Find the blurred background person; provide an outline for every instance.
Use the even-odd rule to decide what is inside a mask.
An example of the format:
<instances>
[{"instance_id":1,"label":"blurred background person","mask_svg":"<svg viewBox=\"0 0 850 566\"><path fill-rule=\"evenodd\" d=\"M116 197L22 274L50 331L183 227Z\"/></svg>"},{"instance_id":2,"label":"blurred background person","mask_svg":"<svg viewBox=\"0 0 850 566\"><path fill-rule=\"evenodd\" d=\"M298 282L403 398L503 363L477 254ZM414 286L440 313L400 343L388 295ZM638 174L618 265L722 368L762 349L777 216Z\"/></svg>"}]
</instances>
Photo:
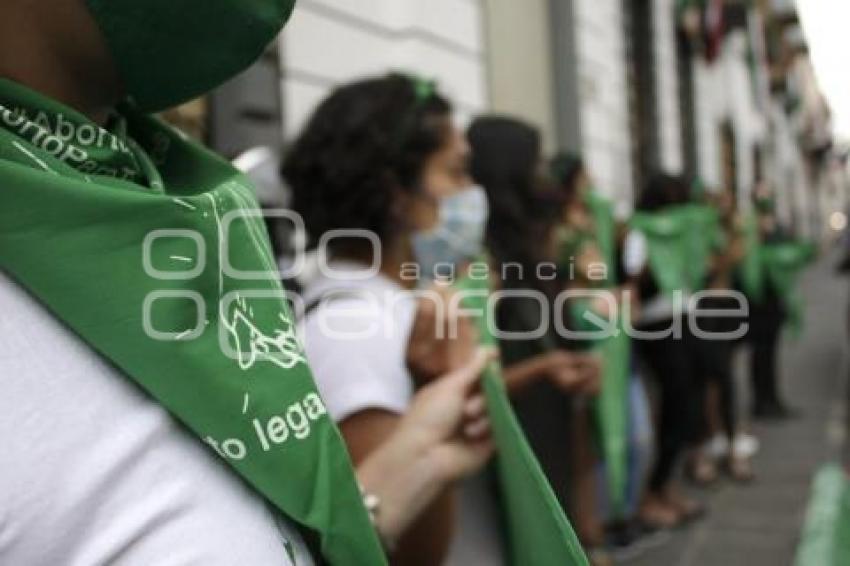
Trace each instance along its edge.
<instances>
[{"instance_id":1,"label":"blurred background person","mask_svg":"<svg viewBox=\"0 0 850 566\"><path fill-rule=\"evenodd\" d=\"M552 182L542 150L540 135L536 129L517 119L499 116L483 116L473 121L468 133L472 151L471 171L474 179L486 189L490 205L486 242L493 273L499 277L492 282L493 288L521 293L501 297L497 304L497 326L501 332L526 333L528 338L514 337L500 340L505 379L520 421L562 506L573 519L580 538L590 550L592 561L601 560L598 550L604 541L600 523L596 515L594 459L586 404L580 401L597 394L601 372L593 353L578 351L556 331L555 317L569 316L568 312L555 312L556 297L564 288L564 278L557 275L557 231L562 219L559 203L552 191ZM542 334L535 331L546 328Z\"/></svg>"},{"instance_id":2,"label":"blurred background person","mask_svg":"<svg viewBox=\"0 0 850 566\"><path fill-rule=\"evenodd\" d=\"M662 290L658 267L651 259L653 241L648 232L634 229L627 235L624 245L624 263L627 274L639 275L638 285L639 309L634 328L644 333L653 333L652 337L636 337L635 341L641 360L645 363L657 385L656 458L651 473L647 492L641 507L640 516L645 523L657 527L675 527L699 517L705 512L701 504L683 494L674 476L688 442L693 441L699 425L694 405L699 397L696 367L690 351L692 337L687 330L685 304L691 292L680 283L678 290L681 294L678 305L667 289ZM651 216L667 213L689 201L689 186L680 178L657 173L647 183L637 204L637 211ZM685 238L683 226L677 227L675 232L669 232L665 224L661 238ZM677 326L682 329L679 337L674 330ZM671 269L683 269L674 264ZM685 279L674 273L674 278Z\"/></svg>"}]
</instances>

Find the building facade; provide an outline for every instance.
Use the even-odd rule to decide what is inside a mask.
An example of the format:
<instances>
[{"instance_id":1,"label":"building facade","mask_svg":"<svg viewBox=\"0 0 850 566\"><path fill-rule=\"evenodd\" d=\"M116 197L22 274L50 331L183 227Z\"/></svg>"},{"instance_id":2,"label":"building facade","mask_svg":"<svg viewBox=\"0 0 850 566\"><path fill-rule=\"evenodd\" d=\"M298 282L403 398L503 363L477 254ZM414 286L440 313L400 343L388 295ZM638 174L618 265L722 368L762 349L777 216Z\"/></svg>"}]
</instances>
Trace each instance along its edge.
<instances>
[{"instance_id":1,"label":"building facade","mask_svg":"<svg viewBox=\"0 0 850 566\"><path fill-rule=\"evenodd\" d=\"M441 89L453 99L461 126L482 112L516 115L540 128L547 152L568 151L582 154L598 189L615 201L620 215L627 216L648 176L655 171L685 175L711 190L734 189L741 207L749 208L754 187L765 182L776 192L779 215L786 224L811 237L823 234L826 215L846 203L846 174L835 163L829 128L829 111L817 87L793 5L783 0L449 0L300 0L287 30L258 64L211 96L209 133L213 146L231 156L259 144L279 150L298 132L320 100L337 84L398 69L438 80Z\"/></svg>"}]
</instances>

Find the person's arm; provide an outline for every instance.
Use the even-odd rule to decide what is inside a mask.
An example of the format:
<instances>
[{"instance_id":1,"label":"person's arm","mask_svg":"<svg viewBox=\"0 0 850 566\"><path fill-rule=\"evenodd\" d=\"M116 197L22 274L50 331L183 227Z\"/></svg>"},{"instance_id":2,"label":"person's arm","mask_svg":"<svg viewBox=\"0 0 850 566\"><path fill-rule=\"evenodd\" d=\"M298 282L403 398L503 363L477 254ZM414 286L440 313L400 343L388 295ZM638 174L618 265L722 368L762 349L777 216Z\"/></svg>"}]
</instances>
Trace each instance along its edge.
<instances>
[{"instance_id":1,"label":"person's arm","mask_svg":"<svg viewBox=\"0 0 850 566\"><path fill-rule=\"evenodd\" d=\"M391 555L392 562L397 564L426 565L441 564L447 554L454 528L454 493L450 486L445 485L433 463L423 459L417 468L407 470L397 478L406 485L396 485L388 496L381 497L383 512L387 511L399 497L395 490L409 490L411 494L416 494L415 498L430 501L417 515L416 520L401 532L393 532L390 538L394 543ZM384 410L373 409L360 412L344 420L340 427L355 465L360 467L372 455L377 453L397 431L402 417ZM399 467L405 463L390 461L398 451L390 449L388 453L377 457L390 469ZM372 470L374 476L375 470L367 465L366 470ZM393 481L390 477L383 481Z\"/></svg>"},{"instance_id":2,"label":"person's arm","mask_svg":"<svg viewBox=\"0 0 850 566\"><path fill-rule=\"evenodd\" d=\"M343 430L355 460L358 478L366 492L378 497L380 504L376 519L376 526L383 539L396 548L391 557L395 564L439 564L445 556L452 534L452 511L451 486L457 480L478 471L491 456L493 448L489 438L489 424L486 417L483 396L472 392L484 367L494 357L490 351L480 349L470 362L420 390L407 413L402 418L382 411L365 411L343 422ZM439 520L446 521L445 525L435 524Z\"/></svg>"},{"instance_id":3,"label":"person's arm","mask_svg":"<svg viewBox=\"0 0 850 566\"><path fill-rule=\"evenodd\" d=\"M566 392L592 392L595 388L591 382L596 379L599 365L597 358L591 354L556 350L532 357L504 368L502 374L509 394L516 394L531 384L540 380L547 379L551 381Z\"/></svg>"}]
</instances>

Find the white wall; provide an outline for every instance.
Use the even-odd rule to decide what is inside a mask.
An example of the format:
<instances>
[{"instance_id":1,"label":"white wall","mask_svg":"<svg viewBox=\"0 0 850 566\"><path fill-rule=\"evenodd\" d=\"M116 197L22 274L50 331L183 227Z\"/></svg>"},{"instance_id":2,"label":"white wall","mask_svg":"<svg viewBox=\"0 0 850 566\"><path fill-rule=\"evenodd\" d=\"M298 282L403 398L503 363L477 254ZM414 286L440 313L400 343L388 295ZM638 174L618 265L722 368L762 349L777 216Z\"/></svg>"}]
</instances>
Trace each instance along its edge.
<instances>
[{"instance_id":1,"label":"white wall","mask_svg":"<svg viewBox=\"0 0 850 566\"><path fill-rule=\"evenodd\" d=\"M739 191L739 204L745 209L749 207L755 174L754 147L767 139L767 119L756 106L753 80L747 58L747 39L744 31L734 31L725 40L720 57L709 65L701 60L695 62L695 88L697 123L697 140L700 175L710 186L719 187L723 181L720 147L720 126L727 121L731 124L735 136L736 148L737 183Z\"/></svg>"},{"instance_id":2,"label":"white wall","mask_svg":"<svg viewBox=\"0 0 850 566\"><path fill-rule=\"evenodd\" d=\"M723 181L723 176L721 152L720 125L723 121L724 109L721 103L722 91L722 83L719 77L719 65L709 65L702 57L698 56L693 59L694 77L694 98L698 161L698 170L700 178L710 187L719 187Z\"/></svg>"},{"instance_id":3,"label":"white wall","mask_svg":"<svg viewBox=\"0 0 850 566\"><path fill-rule=\"evenodd\" d=\"M633 202L633 188L626 69L622 0L574 0L576 41L583 156L601 193L615 200L621 213L630 210Z\"/></svg>"},{"instance_id":4,"label":"white wall","mask_svg":"<svg viewBox=\"0 0 850 566\"><path fill-rule=\"evenodd\" d=\"M282 82L283 125L286 139L291 139L301 128L312 111L334 86L359 78L383 74L392 70L410 71L438 81L441 91L451 97L462 121L487 107L488 96L485 73L485 53L480 0L299 0L291 21L280 38Z\"/></svg>"},{"instance_id":5,"label":"white wall","mask_svg":"<svg viewBox=\"0 0 850 566\"><path fill-rule=\"evenodd\" d=\"M556 140L552 50L548 0L483 0L486 8L488 70L491 98L492 111L519 117L533 124L541 130L544 146L548 152L554 149Z\"/></svg>"},{"instance_id":6,"label":"white wall","mask_svg":"<svg viewBox=\"0 0 850 566\"><path fill-rule=\"evenodd\" d=\"M655 40L654 51L656 75L657 106L660 162L662 169L671 174L681 174L684 166L682 139L682 129L679 100L678 62L676 37L675 4L674 0L653 0L652 10L653 16L653 36Z\"/></svg>"}]
</instances>

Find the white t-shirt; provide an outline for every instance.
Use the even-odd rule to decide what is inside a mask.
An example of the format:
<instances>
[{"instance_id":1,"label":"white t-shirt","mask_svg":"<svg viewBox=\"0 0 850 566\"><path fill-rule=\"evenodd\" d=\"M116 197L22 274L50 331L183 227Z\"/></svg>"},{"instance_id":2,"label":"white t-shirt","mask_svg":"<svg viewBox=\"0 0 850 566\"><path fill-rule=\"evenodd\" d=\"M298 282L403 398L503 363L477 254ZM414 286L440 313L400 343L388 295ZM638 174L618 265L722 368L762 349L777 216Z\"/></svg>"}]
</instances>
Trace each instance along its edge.
<instances>
[{"instance_id":1,"label":"white t-shirt","mask_svg":"<svg viewBox=\"0 0 850 566\"><path fill-rule=\"evenodd\" d=\"M34 566L118 564L123 566L212 565L290 566L295 555L298 565L313 563L296 531L274 517L262 499L157 404L59 322L19 286L0 271L0 503L0 564Z\"/></svg>"},{"instance_id":2,"label":"white t-shirt","mask_svg":"<svg viewBox=\"0 0 850 566\"><path fill-rule=\"evenodd\" d=\"M335 261L330 264L334 275L320 274L305 286L303 300L309 310L301 324L301 334L313 373L329 413L337 422L366 409L380 409L399 414L406 412L414 393L414 383L406 363L406 354L416 310L416 299L396 283L381 275L360 280L363 267L347 262ZM459 507L456 530L445 565L450 566L498 566L504 562L497 505L487 488L483 474L463 480L459 494Z\"/></svg>"}]
</instances>

